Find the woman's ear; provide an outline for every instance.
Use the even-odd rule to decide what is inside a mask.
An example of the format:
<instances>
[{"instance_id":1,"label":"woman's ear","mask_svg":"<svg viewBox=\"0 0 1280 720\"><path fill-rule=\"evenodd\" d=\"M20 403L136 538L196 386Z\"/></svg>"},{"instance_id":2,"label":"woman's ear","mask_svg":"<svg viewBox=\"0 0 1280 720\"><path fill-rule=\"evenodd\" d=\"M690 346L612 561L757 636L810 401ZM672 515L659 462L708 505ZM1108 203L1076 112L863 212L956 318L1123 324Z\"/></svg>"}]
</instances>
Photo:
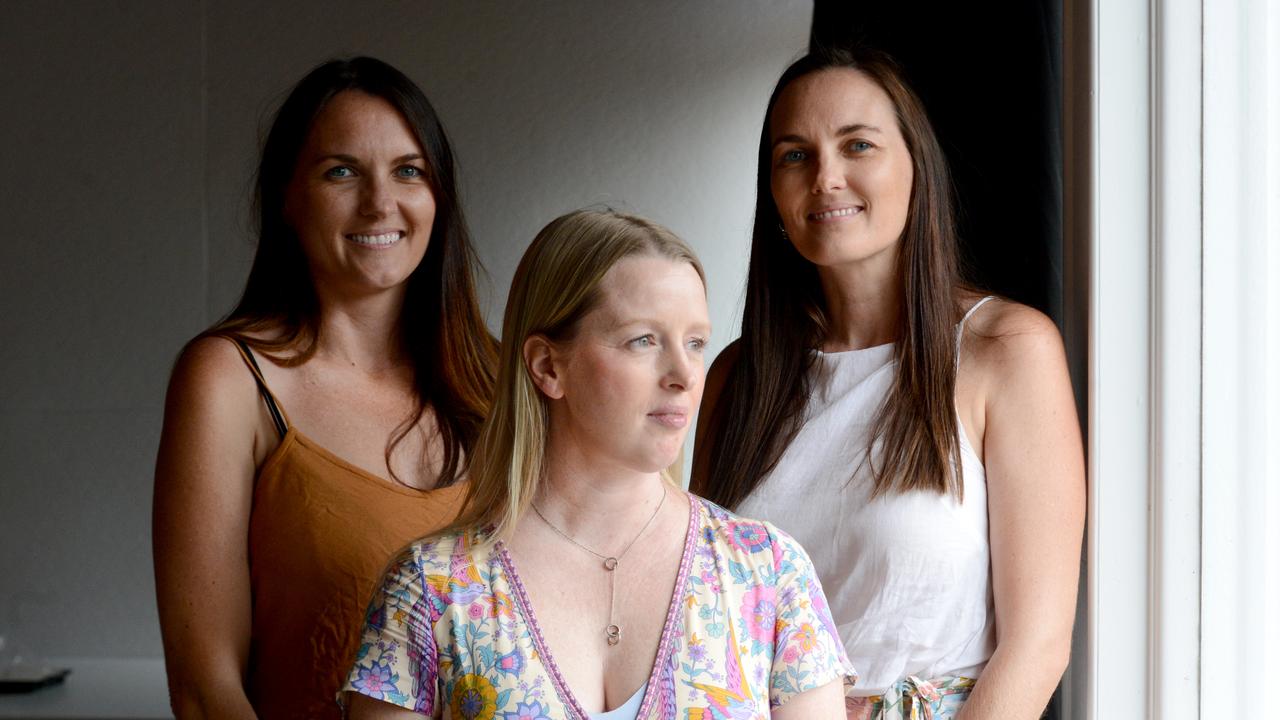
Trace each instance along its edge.
<instances>
[{"instance_id":1,"label":"woman's ear","mask_svg":"<svg viewBox=\"0 0 1280 720\"><path fill-rule=\"evenodd\" d=\"M541 335L533 335L525 340L523 347L523 358L532 381L539 390L550 399L560 399L564 394L560 378L555 364L556 349L550 340Z\"/></svg>"}]
</instances>

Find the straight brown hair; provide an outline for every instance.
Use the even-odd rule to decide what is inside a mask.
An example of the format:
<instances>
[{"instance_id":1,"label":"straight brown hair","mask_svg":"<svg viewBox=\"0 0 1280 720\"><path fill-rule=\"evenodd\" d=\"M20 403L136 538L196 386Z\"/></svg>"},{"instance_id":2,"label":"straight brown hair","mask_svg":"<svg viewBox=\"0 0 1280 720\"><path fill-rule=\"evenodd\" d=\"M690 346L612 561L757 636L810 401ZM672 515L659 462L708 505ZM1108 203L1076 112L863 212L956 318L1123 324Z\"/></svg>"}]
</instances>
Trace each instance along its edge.
<instances>
[{"instance_id":1,"label":"straight brown hair","mask_svg":"<svg viewBox=\"0 0 1280 720\"><path fill-rule=\"evenodd\" d=\"M826 48L813 51L791 65L779 79L766 108L758 155L757 202L738 355L728 374L703 442L695 448L694 466L705 470L695 476L693 491L731 509L747 497L773 468L799 430L811 388L811 369L827 331L826 305L815 266L801 256L781 230L781 220L771 194L771 114L782 92L798 78L831 69L852 69L875 81L889 96L913 163L913 179L907 219L899 244L898 265L901 292L893 385L875 418L865 458L873 474L872 497L915 490L930 490L964 499L955 400L956 361L954 325L960 315L956 291L965 286L960 278L951 180L946 160L919 97L907 86L901 70L889 56L868 48Z\"/></svg>"},{"instance_id":2,"label":"straight brown hair","mask_svg":"<svg viewBox=\"0 0 1280 720\"><path fill-rule=\"evenodd\" d=\"M444 461L437 482L442 486L454 483L463 473L490 405L496 365L496 341L487 329L476 300L474 277L479 268L458 200L453 153L438 116L420 88L399 70L372 57L328 61L309 72L292 90L276 114L264 143L255 180L254 206L257 222L257 249L243 295L229 315L199 337L219 335L242 340L280 366L297 366L313 356L319 332L318 306L313 281L299 239L284 217L285 194L302 148L317 116L338 93L354 90L386 100L403 115L423 150L428 182L436 207L426 254L409 278L399 321L401 341L413 365L417 408L395 431L385 451L386 458L429 410L434 414L444 449ZM254 336L262 331L281 332L269 341Z\"/></svg>"}]
</instances>

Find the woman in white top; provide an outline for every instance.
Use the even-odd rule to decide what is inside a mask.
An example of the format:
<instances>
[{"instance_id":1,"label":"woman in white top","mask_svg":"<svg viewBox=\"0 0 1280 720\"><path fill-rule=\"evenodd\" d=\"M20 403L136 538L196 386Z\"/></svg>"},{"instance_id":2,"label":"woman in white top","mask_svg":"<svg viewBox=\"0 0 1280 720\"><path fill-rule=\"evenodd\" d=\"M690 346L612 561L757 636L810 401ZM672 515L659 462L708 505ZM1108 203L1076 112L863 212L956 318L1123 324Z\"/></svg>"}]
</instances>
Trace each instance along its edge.
<instances>
[{"instance_id":1,"label":"woman in white top","mask_svg":"<svg viewBox=\"0 0 1280 720\"><path fill-rule=\"evenodd\" d=\"M960 280L948 167L922 106L888 56L862 49L814 52L783 73L769 102L760 144L757 207L741 336L711 366L699 424L692 490L729 508L771 521L797 538L810 552L849 656L863 677L847 699L850 717L915 717L927 706L936 718L1039 718L1068 662L1084 516L1083 450L1061 340L1052 321L1029 307L976 294ZM990 148L999 152L997 127Z\"/></svg>"}]
</instances>

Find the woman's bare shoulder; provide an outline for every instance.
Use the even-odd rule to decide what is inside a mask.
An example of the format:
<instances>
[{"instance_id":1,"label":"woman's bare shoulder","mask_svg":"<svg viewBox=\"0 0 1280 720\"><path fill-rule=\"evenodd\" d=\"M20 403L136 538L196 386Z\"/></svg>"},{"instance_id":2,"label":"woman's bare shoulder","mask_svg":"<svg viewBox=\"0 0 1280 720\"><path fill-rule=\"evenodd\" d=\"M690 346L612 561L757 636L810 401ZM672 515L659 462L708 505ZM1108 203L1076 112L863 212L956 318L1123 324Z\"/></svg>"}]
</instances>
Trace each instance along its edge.
<instances>
[{"instance_id":1,"label":"woman's bare shoulder","mask_svg":"<svg viewBox=\"0 0 1280 720\"><path fill-rule=\"evenodd\" d=\"M247 387L252 390L257 387L252 374L236 343L241 339L246 340L251 345L258 343L275 343L284 337L284 331L276 326L224 333L204 334L190 341L181 351L173 370L173 381L192 385L196 388L206 388L226 391ZM255 350L256 361L261 365L269 356L261 350Z\"/></svg>"},{"instance_id":2,"label":"woman's bare shoulder","mask_svg":"<svg viewBox=\"0 0 1280 720\"><path fill-rule=\"evenodd\" d=\"M157 488L175 483L187 487L204 486L217 493L228 491L240 493L251 486L258 467L278 445L278 435L264 404L253 372L232 339L221 335L203 335L189 342L180 353L169 380L157 467Z\"/></svg>"},{"instance_id":3,"label":"woman's bare shoulder","mask_svg":"<svg viewBox=\"0 0 1280 720\"><path fill-rule=\"evenodd\" d=\"M240 421L255 416L258 399L257 384L253 374L231 338L217 335L207 335L195 338L183 348L174 366L169 383L167 398L170 412L180 415L212 415L225 418L233 417Z\"/></svg>"},{"instance_id":4,"label":"woman's bare shoulder","mask_svg":"<svg viewBox=\"0 0 1280 720\"><path fill-rule=\"evenodd\" d=\"M232 337L217 335L205 335L196 338L183 347L174 366L173 380L192 384L199 387L210 386L228 390L227 384L237 385L247 378L252 383L252 375Z\"/></svg>"},{"instance_id":5,"label":"woman's bare shoulder","mask_svg":"<svg viewBox=\"0 0 1280 720\"><path fill-rule=\"evenodd\" d=\"M996 298L980 307L966 322L961 345L961 367L975 373L984 380L1005 382L1020 376L1061 369L1065 370L1065 355L1061 335L1055 323L1044 313L1034 308L1008 299ZM971 307L977 301L965 303Z\"/></svg>"},{"instance_id":6,"label":"woman's bare shoulder","mask_svg":"<svg viewBox=\"0 0 1280 720\"><path fill-rule=\"evenodd\" d=\"M979 336L998 337L1045 334L1058 335L1057 326L1046 314L1030 306L1005 298L994 296L991 300L976 310L966 323L966 332L976 332ZM969 311L981 298L963 300L962 307Z\"/></svg>"}]
</instances>

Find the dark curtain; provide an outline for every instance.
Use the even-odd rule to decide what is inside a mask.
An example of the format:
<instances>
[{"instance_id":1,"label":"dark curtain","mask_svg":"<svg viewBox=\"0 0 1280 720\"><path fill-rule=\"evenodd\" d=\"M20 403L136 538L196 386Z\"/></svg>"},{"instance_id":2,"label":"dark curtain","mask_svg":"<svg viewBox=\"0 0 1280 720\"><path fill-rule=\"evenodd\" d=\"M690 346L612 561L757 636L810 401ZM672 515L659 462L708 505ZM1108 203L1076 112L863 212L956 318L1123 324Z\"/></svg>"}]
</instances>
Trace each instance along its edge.
<instances>
[{"instance_id":1,"label":"dark curtain","mask_svg":"<svg viewBox=\"0 0 1280 720\"><path fill-rule=\"evenodd\" d=\"M970 277L983 287L1042 310L1062 325L1062 6L1047 0L995 0L980 3L907 0L872 2L816 0L810 44L842 45L860 41L889 52L900 62L926 106L950 162L957 191L961 242Z\"/></svg>"}]
</instances>

